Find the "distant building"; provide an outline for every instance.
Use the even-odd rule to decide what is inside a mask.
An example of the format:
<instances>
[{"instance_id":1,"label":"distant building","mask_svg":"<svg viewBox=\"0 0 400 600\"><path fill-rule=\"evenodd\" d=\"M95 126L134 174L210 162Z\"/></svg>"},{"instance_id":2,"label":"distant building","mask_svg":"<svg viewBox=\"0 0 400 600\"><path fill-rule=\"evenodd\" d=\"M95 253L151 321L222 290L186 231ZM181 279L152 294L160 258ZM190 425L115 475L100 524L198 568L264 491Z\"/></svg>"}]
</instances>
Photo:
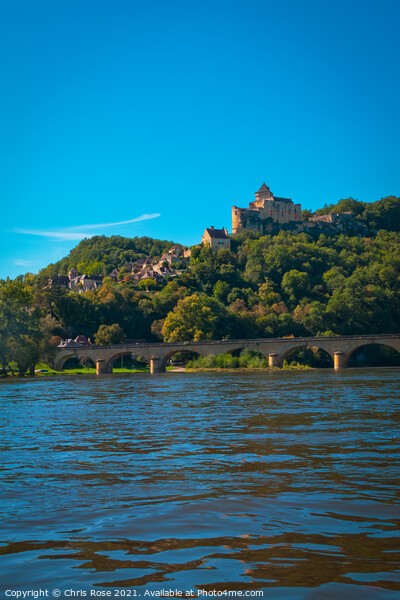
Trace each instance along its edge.
<instances>
[{"instance_id":1,"label":"distant building","mask_svg":"<svg viewBox=\"0 0 400 600\"><path fill-rule=\"evenodd\" d=\"M83 345L79 343L72 339L68 339L66 340L62 340L58 346L59 347L77 348L81 348L82 346Z\"/></svg>"},{"instance_id":2,"label":"distant building","mask_svg":"<svg viewBox=\"0 0 400 600\"><path fill-rule=\"evenodd\" d=\"M90 276L85 274L81 276L74 267L68 272L68 276L62 275L57 275L49 278L47 286L52 288L57 287L69 288L73 291L81 292L96 289L98 289L102 284L103 277L99 275L94 275Z\"/></svg>"},{"instance_id":3,"label":"distant building","mask_svg":"<svg viewBox=\"0 0 400 600\"><path fill-rule=\"evenodd\" d=\"M86 346L92 345L91 341L86 336L82 335L78 335L74 340L75 342L80 344Z\"/></svg>"},{"instance_id":4,"label":"distant building","mask_svg":"<svg viewBox=\"0 0 400 600\"><path fill-rule=\"evenodd\" d=\"M232 206L232 233L234 234L244 229L263 232L266 230L266 225L270 223L285 224L297 223L302 221L300 204L294 204L291 198L275 197L264 182L260 189L255 194L255 200L249 203L249 208L240 208L236 206Z\"/></svg>"},{"instance_id":5,"label":"distant building","mask_svg":"<svg viewBox=\"0 0 400 600\"><path fill-rule=\"evenodd\" d=\"M103 277L99 275L94 275L90 276L85 274L83 275L79 275L71 279L69 286L72 291L88 291L97 289L102 286Z\"/></svg>"},{"instance_id":6,"label":"distant building","mask_svg":"<svg viewBox=\"0 0 400 600\"><path fill-rule=\"evenodd\" d=\"M68 288L69 286L70 280L68 276L60 275L54 275L56 276L49 277L47 287L51 287L52 288L57 287Z\"/></svg>"},{"instance_id":7,"label":"distant building","mask_svg":"<svg viewBox=\"0 0 400 600\"><path fill-rule=\"evenodd\" d=\"M209 228L206 228L203 234L201 243L210 245L213 251L217 251L223 248L230 249L230 240L228 236L227 228L219 229L215 229L213 225Z\"/></svg>"},{"instance_id":8,"label":"distant building","mask_svg":"<svg viewBox=\"0 0 400 600\"><path fill-rule=\"evenodd\" d=\"M106 277L108 277L114 280L115 281L119 280L118 279L119 270L116 268Z\"/></svg>"},{"instance_id":9,"label":"distant building","mask_svg":"<svg viewBox=\"0 0 400 600\"><path fill-rule=\"evenodd\" d=\"M334 224L337 223L347 223L354 220L354 216L351 210L347 212L339 213L329 213L321 215L315 215L310 217L310 221L330 223Z\"/></svg>"},{"instance_id":10,"label":"distant building","mask_svg":"<svg viewBox=\"0 0 400 600\"><path fill-rule=\"evenodd\" d=\"M163 264L161 263L166 262L170 265L171 265L181 260L181 257L173 254L168 253L164 253L161 257L159 263L157 264Z\"/></svg>"},{"instance_id":11,"label":"distant building","mask_svg":"<svg viewBox=\"0 0 400 600\"><path fill-rule=\"evenodd\" d=\"M147 279L152 279L158 283L163 283L164 279L162 275L156 270L152 267L146 267L134 276L134 281L137 282Z\"/></svg>"},{"instance_id":12,"label":"distant building","mask_svg":"<svg viewBox=\"0 0 400 600\"><path fill-rule=\"evenodd\" d=\"M184 251L182 246L179 244L175 244L168 250L168 254L169 254L178 258L184 255Z\"/></svg>"},{"instance_id":13,"label":"distant building","mask_svg":"<svg viewBox=\"0 0 400 600\"><path fill-rule=\"evenodd\" d=\"M163 266L161 262L161 264L154 265L153 270L154 272L159 274L162 278L169 277L173 277L177 275L177 271L173 268L169 266Z\"/></svg>"},{"instance_id":14,"label":"distant building","mask_svg":"<svg viewBox=\"0 0 400 600\"><path fill-rule=\"evenodd\" d=\"M78 271L74 268L71 268L68 273L68 276L70 281L75 278L79 275Z\"/></svg>"}]
</instances>

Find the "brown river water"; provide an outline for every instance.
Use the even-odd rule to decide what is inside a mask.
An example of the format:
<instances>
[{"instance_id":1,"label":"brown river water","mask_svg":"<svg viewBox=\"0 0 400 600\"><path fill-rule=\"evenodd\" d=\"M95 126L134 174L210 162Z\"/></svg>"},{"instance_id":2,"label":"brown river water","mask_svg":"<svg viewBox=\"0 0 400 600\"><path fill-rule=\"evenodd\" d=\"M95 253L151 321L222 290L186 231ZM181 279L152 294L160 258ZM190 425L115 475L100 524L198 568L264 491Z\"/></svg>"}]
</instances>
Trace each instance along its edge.
<instances>
[{"instance_id":1,"label":"brown river water","mask_svg":"<svg viewBox=\"0 0 400 600\"><path fill-rule=\"evenodd\" d=\"M156 592L177 597L232 597L247 596L287 600L400 599L399 477L400 439L400 368L255 372L180 373L85 376L0 381L1 502L0 507L0 576L2 597L17 598L15 591L48 590L49 597L84 597L154 597Z\"/></svg>"}]
</instances>

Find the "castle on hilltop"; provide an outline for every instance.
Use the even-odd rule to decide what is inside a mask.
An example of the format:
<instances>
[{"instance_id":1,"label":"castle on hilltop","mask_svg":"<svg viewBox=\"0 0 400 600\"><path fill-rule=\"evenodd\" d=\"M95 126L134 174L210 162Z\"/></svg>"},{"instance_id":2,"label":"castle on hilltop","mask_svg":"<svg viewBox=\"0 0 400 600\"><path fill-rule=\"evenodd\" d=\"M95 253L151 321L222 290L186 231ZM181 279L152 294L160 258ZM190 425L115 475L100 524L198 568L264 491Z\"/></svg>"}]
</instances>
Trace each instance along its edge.
<instances>
[{"instance_id":1,"label":"castle on hilltop","mask_svg":"<svg viewBox=\"0 0 400 600\"><path fill-rule=\"evenodd\" d=\"M274 223L283 224L297 223L302 220L300 204L294 204L290 198L274 197L268 186L264 182L260 189L255 194L255 201L250 202L248 208L240 208L236 206L232 206L232 234L237 233L243 229L249 229L262 232L266 232L266 225Z\"/></svg>"},{"instance_id":2,"label":"castle on hilltop","mask_svg":"<svg viewBox=\"0 0 400 600\"><path fill-rule=\"evenodd\" d=\"M330 213L318 216L314 215L307 220L302 220L301 204L296 204L289 198L278 197L273 195L268 186L264 182L260 189L255 194L255 200L249 203L249 208L232 207L232 234L236 234L245 229L263 233L277 233L282 229L288 229L295 232L308 232L313 231L353 234L362 234L365 230L365 226L355 219L354 215L350 212L340 213Z\"/></svg>"}]
</instances>

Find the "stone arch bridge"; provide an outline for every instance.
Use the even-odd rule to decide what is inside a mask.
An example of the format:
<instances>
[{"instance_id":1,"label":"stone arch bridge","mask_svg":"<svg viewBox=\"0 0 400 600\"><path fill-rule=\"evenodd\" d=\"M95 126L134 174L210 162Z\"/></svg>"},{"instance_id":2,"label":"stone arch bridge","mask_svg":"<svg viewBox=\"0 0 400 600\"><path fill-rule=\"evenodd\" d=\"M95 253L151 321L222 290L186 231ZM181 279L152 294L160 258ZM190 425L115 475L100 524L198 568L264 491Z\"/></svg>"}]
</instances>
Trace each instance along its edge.
<instances>
[{"instance_id":1,"label":"stone arch bridge","mask_svg":"<svg viewBox=\"0 0 400 600\"><path fill-rule=\"evenodd\" d=\"M346 368L349 359L353 352L363 346L373 344L382 344L390 347L400 352L400 334L396 335L377 335L318 337L250 339L169 343L141 343L104 346L58 347L52 366L57 370L62 370L65 362L70 358L74 357L81 361L85 359L91 359L96 365L96 374L112 373L114 361L123 355L129 354L134 358L142 358L150 362L150 373L164 372L169 359L178 352L185 352L196 353L202 356L217 355L238 350L249 349L259 352L268 359L270 367L282 367L284 359L292 350L308 346L317 347L325 351L331 356L334 368L339 369Z\"/></svg>"}]
</instances>

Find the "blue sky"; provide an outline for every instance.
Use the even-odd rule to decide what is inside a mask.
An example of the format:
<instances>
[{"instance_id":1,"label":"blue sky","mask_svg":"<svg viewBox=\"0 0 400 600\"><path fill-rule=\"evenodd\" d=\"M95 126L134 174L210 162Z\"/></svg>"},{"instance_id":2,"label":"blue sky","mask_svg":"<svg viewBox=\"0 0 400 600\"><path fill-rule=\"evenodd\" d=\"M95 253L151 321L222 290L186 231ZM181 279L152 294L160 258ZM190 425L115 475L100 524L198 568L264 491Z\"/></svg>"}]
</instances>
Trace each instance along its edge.
<instances>
[{"instance_id":1,"label":"blue sky","mask_svg":"<svg viewBox=\"0 0 400 600\"><path fill-rule=\"evenodd\" d=\"M65 256L84 234L146 235L191 244L199 241L205 226L231 227L231 205L247 206L264 180L276 195L289 197L311 210L349 195L369 203L387 195L400 195L399 40L400 3L396 1L343 0L219 1L56 0L4 0L0 6L0 48L2 56L0 106L0 278L35 271Z\"/></svg>"}]
</instances>

